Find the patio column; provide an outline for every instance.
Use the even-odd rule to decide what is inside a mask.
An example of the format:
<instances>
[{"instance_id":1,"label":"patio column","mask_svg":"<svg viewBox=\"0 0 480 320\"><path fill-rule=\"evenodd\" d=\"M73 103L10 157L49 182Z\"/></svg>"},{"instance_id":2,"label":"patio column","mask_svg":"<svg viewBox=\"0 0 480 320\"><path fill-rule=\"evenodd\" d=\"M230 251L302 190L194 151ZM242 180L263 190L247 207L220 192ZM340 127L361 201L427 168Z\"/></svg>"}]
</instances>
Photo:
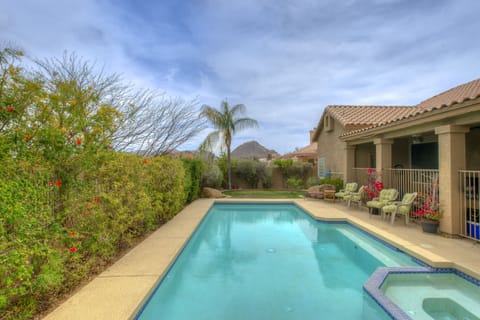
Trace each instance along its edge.
<instances>
[{"instance_id":1,"label":"patio column","mask_svg":"<svg viewBox=\"0 0 480 320\"><path fill-rule=\"evenodd\" d=\"M435 132L438 136L439 170L439 191L440 209L443 210L444 216L441 221L440 226L440 231L451 234L460 234L460 215L465 214L461 209L459 198L459 184L458 171L466 168L466 144L465 137L467 132L470 132L468 127L453 125L445 125L435 128Z\"/></svg>"},{"instance_id":2,"label":"patio column","mask_svg":"<svg viewBox=\"0 0 480 320\"><path fill-rule=\"evenodd\" d=\"M373 140L376 147L376 170L379 171L392 167L392 148L393 140L389 139L386 139L378 138ZM382 178L380 175L380 180L382 180Z\"/></svg>"},{"instance_id":3,"label":"patio column","mask_svg":"<svg viewBox=\"0 0 480 320\"><path fill-rule=\"evenodd\" d=\"M357 182L357 177L355 177L353 169L355 165L355 151L356 147L352 145L350 145L346 143L344 147L344 159L345 159L343 171L344 173L344 183L351 182Z\"/></svg>"}]
</instances>

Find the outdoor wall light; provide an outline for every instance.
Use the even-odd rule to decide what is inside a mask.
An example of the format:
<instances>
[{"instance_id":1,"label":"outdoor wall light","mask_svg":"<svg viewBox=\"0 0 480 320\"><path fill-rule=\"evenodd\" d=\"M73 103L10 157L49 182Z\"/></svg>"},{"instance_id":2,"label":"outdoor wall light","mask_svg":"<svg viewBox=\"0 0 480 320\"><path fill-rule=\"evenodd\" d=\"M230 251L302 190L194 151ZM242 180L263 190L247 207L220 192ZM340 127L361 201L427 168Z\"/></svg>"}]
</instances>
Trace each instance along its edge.
<instances>
[{"instance_id":1,"label":"outdoor wall light","mask_svg":"<svg viewBox=\"0 0 480 320\"><path fill-rule=\"evenodd\" d=\"M423 142L423 140L422 136L418 135L412 135L412 144L419 144Z\"/></svg>"}]
</instances>

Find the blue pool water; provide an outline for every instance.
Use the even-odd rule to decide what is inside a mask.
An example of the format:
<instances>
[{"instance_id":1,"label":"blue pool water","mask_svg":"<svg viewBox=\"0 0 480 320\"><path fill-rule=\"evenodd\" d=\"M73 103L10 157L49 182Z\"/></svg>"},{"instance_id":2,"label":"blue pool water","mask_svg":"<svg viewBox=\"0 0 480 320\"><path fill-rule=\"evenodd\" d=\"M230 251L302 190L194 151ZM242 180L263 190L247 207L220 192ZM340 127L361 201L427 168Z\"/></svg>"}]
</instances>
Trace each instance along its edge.
<instances>
[{"instance_id":1,"label":"blue pool water","mask_svg":"<svg viewBox=\"0 0 480 320\"><path fill-rule=\"evenodd\" d=\"M362 286L378 266L417 266L416 262L406 255L387 246L346 223L324 223L316 221L294 204L215 204L205 218L173 265L137 315L137 319L313 319L390 319L363 291Z\"/></svg>"}]
</instances>

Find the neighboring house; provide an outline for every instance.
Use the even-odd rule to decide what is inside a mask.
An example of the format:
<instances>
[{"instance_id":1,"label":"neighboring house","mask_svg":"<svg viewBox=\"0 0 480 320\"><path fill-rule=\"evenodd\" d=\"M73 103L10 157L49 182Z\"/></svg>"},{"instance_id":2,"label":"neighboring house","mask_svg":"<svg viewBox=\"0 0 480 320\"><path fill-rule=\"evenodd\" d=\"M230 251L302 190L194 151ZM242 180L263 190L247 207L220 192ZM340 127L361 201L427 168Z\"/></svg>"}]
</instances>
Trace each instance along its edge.
<instances>
[{"instance_id":1,"label":"neighboring house","mask_svg":"<svg viewBox=\"0 0 480 320\"><path fill-rule=\"evenodd\" d=\"M480 204L478 198L480 159L480 78L446 91L424 101L414 107L343 106L327 106L312 138L318 142L318 164L320 176L326 169L343 172L344 181L353 181L357 179L355 168L373 167L385 171L394 168L438 170L439 182L440 206L444 213L444 217L441 222L441 231L452 234L457 234L477 238L479 231L466 229L470 225L465 223L465 216L478 226ZM468 196L470 206L465 207L465 190L474 190L475 195ZM411 188L418 187L413 180ZM467 174L462 170L470 170Z\"/></svg>"},{"instance_id":2,"label":"neighboring house","mask_svg":"<svg viewBox=\"0 0 480 320\"><path fill-rule=\"evenodd\" d=\"M312 141L313 133L314 135L314 130L310 130L310 144L293 152L285 154L280 158L285 159L292 159L296 161L308 162L315 166L316 166L318 158L317 142L316 141Z\"/></svg>"}]
</instances>

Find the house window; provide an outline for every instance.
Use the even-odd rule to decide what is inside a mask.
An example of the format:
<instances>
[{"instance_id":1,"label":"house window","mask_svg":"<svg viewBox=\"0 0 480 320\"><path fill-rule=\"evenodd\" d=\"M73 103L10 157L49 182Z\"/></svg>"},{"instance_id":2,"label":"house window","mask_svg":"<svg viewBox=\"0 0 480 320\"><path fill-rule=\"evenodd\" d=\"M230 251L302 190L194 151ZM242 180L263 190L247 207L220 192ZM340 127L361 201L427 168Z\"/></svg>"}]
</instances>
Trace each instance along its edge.
<instances>
[{"instance_id":1,"label":"house window","mask_svg":"<svg viewBox=\"0 0 480 320\"><path fill-rule=\"evenodd\" d=\"M439 165L438 160L438 142L433 142L429 143L411 144L411 157L412 169L438 169Z\"/></svg>"},{"instance_id":2,"label":"house window","mask_svg":"<svg viewBox=\"0 0 480 320\"><path fill-rule=\"evenodd\" d=\"M333 122L330 116L331 115L326 115L324 121L324 129L327 133L328 132L333 130Z\"/></svg>"},{"instance_id":3,"label":"house window","mask_svg":"<svg viewBox=\"0 0 480 320\"><path fill-rule=\"evenodd\" d=\"M318 177L323 178L325 177L325 171L326 173L325 166L325 159L323 156L322 158L318 158Z\"/></svg>"}]
</instances>

